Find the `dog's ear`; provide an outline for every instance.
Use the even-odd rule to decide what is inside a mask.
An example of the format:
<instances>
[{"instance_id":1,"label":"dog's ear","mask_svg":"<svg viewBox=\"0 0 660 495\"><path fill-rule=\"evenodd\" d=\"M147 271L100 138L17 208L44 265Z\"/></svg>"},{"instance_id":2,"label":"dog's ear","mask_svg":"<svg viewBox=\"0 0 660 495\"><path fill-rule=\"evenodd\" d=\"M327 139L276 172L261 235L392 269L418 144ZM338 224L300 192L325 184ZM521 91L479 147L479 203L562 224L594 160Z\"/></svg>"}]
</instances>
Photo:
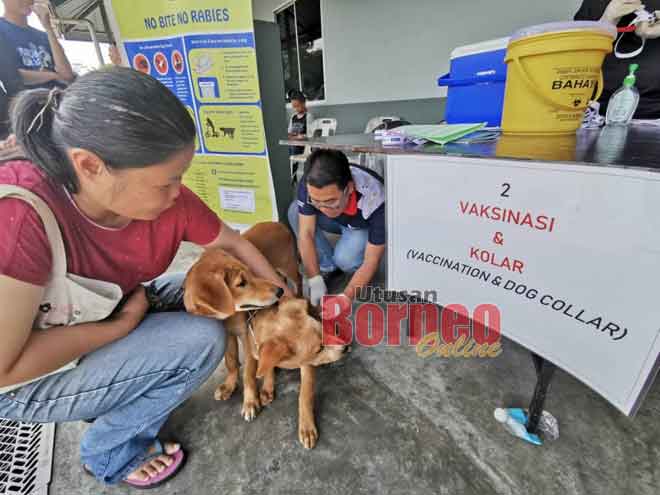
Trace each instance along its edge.
<instances>
[{"instance_id":1,"label":"dog's ear","mask_svg":"<svg viewBox=\"0 0 660 495\"><path fill-rule=\"evenodd\" d=\"M257 378L262 378L278 364L293 354L285 340L279 338L270 340L264 343L260 349L259 352L258 368L256 374Z\"/></svg>"},{"instance_id":2,"label":"dog's ear","mask_svg":"<svg viewBox=\"0 0 660 495\"><path fill-rule=\"evenodd\" d=\"M212 273L189 273L186 278L184 294L184 304L188 312L192 314L211 317L222 320L227 319L235 313L235 305L233 296L226 282L225 271L217 271Z\"/></svg>"}]
</instances>

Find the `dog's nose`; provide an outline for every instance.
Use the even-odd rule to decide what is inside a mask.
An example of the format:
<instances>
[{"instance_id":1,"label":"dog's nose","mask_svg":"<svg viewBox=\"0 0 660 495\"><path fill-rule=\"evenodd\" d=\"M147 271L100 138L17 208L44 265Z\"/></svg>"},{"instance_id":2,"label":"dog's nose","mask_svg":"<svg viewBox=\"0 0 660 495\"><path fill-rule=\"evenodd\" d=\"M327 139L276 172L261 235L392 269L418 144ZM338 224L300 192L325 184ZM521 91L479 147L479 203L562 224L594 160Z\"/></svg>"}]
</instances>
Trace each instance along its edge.
<instances>
[{"instance_id":1,"label":"dog's nose","mask_svg":"<svg viewBox=\"0 0 660 495\"><path fill-rule=\"evenodd\" d=\"M278 288L276 292L276 296L278 299L282 297L284 294L284 290L282 288Z\"/></svg>"}]
</instances>

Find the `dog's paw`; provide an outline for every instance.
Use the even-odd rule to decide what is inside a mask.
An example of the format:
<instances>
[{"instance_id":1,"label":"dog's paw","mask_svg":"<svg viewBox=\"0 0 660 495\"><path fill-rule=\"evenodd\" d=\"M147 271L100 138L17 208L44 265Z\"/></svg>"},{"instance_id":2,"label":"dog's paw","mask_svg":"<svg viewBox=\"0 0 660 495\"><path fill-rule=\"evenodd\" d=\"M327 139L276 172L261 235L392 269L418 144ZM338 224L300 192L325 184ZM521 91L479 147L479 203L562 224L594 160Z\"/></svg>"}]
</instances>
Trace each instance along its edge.
<instances>
[{"instance_id":1,"label":"dog's paw","mask_svg":"<svg viewBox=\"0 0 660 495\"><path fill-rule=\"evenodd\" d=\"M223 384L216 388L214 396L215 400L220 401L225 401L230 399L234 392L236 387L234 386L230 386Z\"/></svg>"},{"instance_id":2,"label":"dog's paw","mask_svg":"<svg viewBox=\"0 0 660 495\"><path fill-rule=\"evenodd\" d=\"M246 421L250 422L255 419L260 409L260 404L258 399L250 400L246 399L243 403L241 414Z\"/></svg>"},{"instance_id":3,"label":"dog's paw","mask_svg":"<svg viewBox=\"0 0 660 495\"><path fill-rule=\"evenodd\" d=\"M271 390L261 389L260 394L260 402L262 406L264 406L268 405L273 402L274 398L275 398L275 394L274 390Z\"/></svg>"},{"instance_id":4,"label":"dog's paw","mask_svg":"<svg viewBox=\"0 0 660 495\"><path fill-rule=\"evenodd\" d=\"M315 425L312 421L310 424L305 424L301 423L298 431L299 435L299 439L305 449L310 449L314 448L317 442L318 438L318 432Z\"/></svg>"}]
</instances>

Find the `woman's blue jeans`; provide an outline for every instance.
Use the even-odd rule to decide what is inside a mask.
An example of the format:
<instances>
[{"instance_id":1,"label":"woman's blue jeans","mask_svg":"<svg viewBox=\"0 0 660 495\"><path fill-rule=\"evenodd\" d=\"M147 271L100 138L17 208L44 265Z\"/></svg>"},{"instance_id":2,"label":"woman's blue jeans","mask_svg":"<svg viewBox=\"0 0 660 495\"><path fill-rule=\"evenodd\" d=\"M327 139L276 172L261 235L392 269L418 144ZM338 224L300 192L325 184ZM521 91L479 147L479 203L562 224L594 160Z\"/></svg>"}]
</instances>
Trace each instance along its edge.
<instances>
[{"instance_id":1,"label":"woman's blue jeans","mask_svg":"<svg viewBox=\"0 0 660 495\"><path fill-rule=\"evenodd\" d=\"M127 336L85 356L75 369L47 377L0 396L0 417L29 422L63 422L97 418L85 433L81 443L81 460L99 480L110 484L118 482L145 462L147 449L155 445L162 451L157 435L170 413L206 381L217 367L224 355L226 338L222 322L188 314L184 310L148 314L138 327ZM162 276L151 284L167 307L167 299L180 298L183 274Z\"/></svg>"}]
</instances>

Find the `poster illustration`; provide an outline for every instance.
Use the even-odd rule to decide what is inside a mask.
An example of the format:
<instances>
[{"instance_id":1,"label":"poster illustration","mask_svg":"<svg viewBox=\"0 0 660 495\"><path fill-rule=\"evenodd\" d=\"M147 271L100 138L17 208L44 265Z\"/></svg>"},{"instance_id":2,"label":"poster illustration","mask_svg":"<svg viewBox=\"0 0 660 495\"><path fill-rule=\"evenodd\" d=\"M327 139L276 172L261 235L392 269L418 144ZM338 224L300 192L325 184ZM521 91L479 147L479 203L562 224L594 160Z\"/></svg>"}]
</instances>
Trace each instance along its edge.
<instances>
[{"instance_id":1,"label":"poster illustration","mask_svg":"<svg viewBox=\"0 0 660 495\"><path fill-rule=\"evenodd\" d=\"M179 97L195 120L198 133L195 159L183 183L196 193L227 223L241 230L261 221L277 220L277 211L265 135L257 67L251 2L247 0L228 0L220 3L208 0L106 0L123 53L130 66L157 79Z\"/></svg>"}]
</instances>

